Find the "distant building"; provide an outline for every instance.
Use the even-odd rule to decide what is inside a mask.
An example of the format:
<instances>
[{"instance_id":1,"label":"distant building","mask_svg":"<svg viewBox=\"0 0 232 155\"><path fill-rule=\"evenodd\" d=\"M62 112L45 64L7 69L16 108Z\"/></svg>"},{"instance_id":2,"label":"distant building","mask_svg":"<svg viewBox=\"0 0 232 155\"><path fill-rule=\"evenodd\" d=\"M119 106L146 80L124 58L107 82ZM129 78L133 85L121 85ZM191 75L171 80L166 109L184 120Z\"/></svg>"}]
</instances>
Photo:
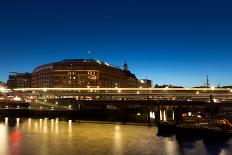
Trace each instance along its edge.
<instances>
[{"instance_id":1,"label":"distant building","mask_svg":"<svg viewBox=\"0 0 232 155\"><path fill-rule=\"evenodd\" d=\"M139 82L139 87L142 88L151 88L152 86L152 81L148 79L140 79Z\"/></svg>"},{"instance_id":2,"label":"distant building","mask_svg":"<svg viewBox=\"0 0 232 155\"><path fill-rule=\"evenodd\" d=\"M7 86L11 88L30 88L31 86L31 75L33 74L29 73L22 73L12 72L9 76L7 83Z\"/></svg>"},{"instance_id":3,"label":"distant building","mask_svg":"<svg viewBox=\"0 0 232 155\"><path fill-rule=\"evenodd\" d=\"M232 86L224 86L221 88L232 88Z\"/></svg>"},{"instance_id":4,"label":"distant building","mask_svg":"<svg viewBox=\"0 0 232 155\"><path fill-rule=\"evenodd\" d=\"M169 85L159 85L157 84L153 87L156 88L185 88L183 86L179 86Z\"/></svg>"},{"instance_id":5,"label":"distant building","mask_svg":"<svg viewBox=\"0 0 232 155\"><path fill-rule=\"evenodd\" d=\"M125 87L134 88L138 87L138 79L134 74L129 71L127 63L124 64L124 69L98 60L88 59L67 59L62 61L47 64L36 67L33 71L32 76L32 87L37 88L45 88L43 87L52 88L99 88L97 87L104 88L111 88L120 87L124 88Z\"/></svg>"},{"instance_id":6,"label":"distant building","mask_svg":"<svg viewBox=\"0 0 232 155\"><path fill-rule=\"evenodd\" d=\"M197 87L192 87L195 88L211 88L208 86L195 86Z\"/></svg>"}]
</instances>

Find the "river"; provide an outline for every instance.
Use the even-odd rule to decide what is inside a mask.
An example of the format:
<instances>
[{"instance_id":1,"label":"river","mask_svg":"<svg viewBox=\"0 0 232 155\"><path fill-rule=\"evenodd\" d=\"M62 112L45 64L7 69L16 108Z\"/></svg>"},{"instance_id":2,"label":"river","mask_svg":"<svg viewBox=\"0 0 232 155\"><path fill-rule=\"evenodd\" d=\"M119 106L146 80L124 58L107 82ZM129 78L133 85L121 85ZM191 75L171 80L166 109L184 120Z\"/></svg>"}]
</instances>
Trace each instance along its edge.
<instances>
[{"instance_id":1,"label":"river","mask_svg":"<svg viewBox=\"0 0 232 155\"><path fill-rule=\"evenodd\" d=\"M119 123L90 122L82 121L64 120L43 118L45 119L21 118L12 118L0 117L0 155L112 155L141 155L145 154L160 155L196 155L194 154L203 155L214 155L218 154L223 155L232 154L232 138L224 141L207 142L199 138L185 138L180 140L174 135L157 135L157 127L152 127L137 125L123 125Z\"/></svg>"}]
</instances>

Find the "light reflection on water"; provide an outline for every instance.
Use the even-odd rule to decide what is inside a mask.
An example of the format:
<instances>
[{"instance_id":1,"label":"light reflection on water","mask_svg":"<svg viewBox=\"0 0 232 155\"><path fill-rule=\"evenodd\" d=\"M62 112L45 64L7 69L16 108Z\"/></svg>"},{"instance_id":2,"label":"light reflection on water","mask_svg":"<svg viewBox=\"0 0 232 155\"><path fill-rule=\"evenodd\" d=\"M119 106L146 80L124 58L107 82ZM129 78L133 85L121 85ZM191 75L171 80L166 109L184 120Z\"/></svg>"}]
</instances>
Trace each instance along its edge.
<instances>
[{"instance_id":1,"label":"light reflection on water","mask_svg":"<svg viewBox=\"0 0 232 155\"><path fill-rule=\"evenodd\" d=\"M65 154L70 155L75 154L86 155L105 154L105 155L112 154L118 155L129 154L139 154L176 155L186 154L191 155L198 154L209 155L213 154L228 155L232 153L232 140L221 142L207 143L201 139L185 139L180 140L176 139L175 135L168 135L156 136L157 128L153 127L128 125L113 124L93 123L81 122L70 120L66 121L62 121L58 119L35 119L29 118L25 119L19 118L0 118L0 155L61 155Z\"/></svg>"},{"instance_id":2,"label":"light reflection on water","mask_svg":"<svg viewBox=\"0 0 232 155\"><path fill-rule=\"evenodd\" d=\"M2 155L6 154L10 154L8 152L9 149L8 148L8 132L7 134L8 131L7 126L3 125L0 124L0 154L4 154Z\"/></svg>"}]
</instances>

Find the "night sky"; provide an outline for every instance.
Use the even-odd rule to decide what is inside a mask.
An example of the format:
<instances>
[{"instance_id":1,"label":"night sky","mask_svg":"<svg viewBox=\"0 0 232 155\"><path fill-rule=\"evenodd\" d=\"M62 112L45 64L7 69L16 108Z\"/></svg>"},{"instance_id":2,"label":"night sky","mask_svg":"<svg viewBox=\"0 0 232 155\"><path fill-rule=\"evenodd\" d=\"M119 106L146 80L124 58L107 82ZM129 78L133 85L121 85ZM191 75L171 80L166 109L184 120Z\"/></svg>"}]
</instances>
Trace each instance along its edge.
<instances>
[{"instance_id":1,"label":"night sky","mask_svg":"<svg viewBox=\"0 0 232 155\"><path fill-rule=\"evenodd\" d=\"M25 0L0 0L0 80L5 82L10 72L14 71L19 72L30 72L36 67L41 64L58 61L68 58L92 58L107 62L121 67L126 59L132 72L136 74L138 78L147 78L152 79L154 84L168 84L188 86L196 86L203 85L207 73L211 83L216 87L219 83L222 85L232 85L232 2L224 0L153 0L149 1L143 0L122 0L105 0L107 1L93 0L73 1L67 0L61 1ZM88 56L89 49L91 49L92 55Z\"/></svg>"}]
</instances>

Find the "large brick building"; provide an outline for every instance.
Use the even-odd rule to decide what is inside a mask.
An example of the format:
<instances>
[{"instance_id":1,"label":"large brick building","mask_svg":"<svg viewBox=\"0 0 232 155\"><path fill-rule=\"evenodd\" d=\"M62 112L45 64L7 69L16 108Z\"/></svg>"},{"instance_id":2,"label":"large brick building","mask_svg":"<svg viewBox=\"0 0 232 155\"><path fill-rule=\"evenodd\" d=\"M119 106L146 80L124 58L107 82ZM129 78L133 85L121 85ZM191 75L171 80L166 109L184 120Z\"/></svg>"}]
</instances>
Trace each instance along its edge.
<instances>
[{"instance_id":1,"label":"large brick building","mask_svg":"<svg viewBox=\"0 0 232 155\"><path fill-rule=\"evenodd\" d=\"M90 87L95 88L99 87L102 88L112 88L117 87L126 88L124 87L131 88L136 88L140 85L137 77L128 70L128 66L125 62L124 69L101 61L90 59L67 59L62 61L43 65L39 66L33 70L32 75L32 83L31 87L38 88L46 88L44 87L51 88L86 88Z\"/></svg>"},{"instance_id":2,"label":"large brick building","mask_svg":"<svg viewBox=\"0 0 232 155\"><path fill-rule=\"evenodd\" d=\"M12 72L9 76L7 83L7 86L11 88L30 88L31 86L31 73L22 73Z\"/></svg>"}]
</instances>

